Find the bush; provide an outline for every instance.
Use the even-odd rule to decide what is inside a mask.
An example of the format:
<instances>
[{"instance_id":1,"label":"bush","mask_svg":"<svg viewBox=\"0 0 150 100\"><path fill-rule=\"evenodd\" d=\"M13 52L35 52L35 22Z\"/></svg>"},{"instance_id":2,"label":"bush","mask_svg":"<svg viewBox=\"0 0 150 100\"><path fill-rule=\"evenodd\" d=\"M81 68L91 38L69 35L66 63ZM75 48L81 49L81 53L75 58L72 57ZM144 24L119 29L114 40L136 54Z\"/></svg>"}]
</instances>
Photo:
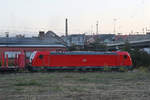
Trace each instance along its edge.
<instances>
[{"instance_id":1,"label":"bush","mask_svg":"<svg viewBox=\"0 0 150 100\"><path fill-rule=\"evenodd\" d=\"M145 67L139 67L138 70L145 73L145 72L149 72L150 71L149 68Z\"/></svg>"},{"instance_id":2,"label":"bush","mask_svg":"<svg viewBox=\"0 0 150 100\"><path fill-rule=\"evenodd\" d=\"M128 69L124 67L121 67L120 66L119 71L123 72L127 72L128 70Z\"/></svg>"},{"instance_id":3,"label":"bush","mask_svg":"<svg viewBox=\"0 0 150 100\"><path fill-rule=\"evenodd\" d=\"M130 44L129 44L127 41L122 49L124 51L125 51L129 52L133 63L134 68L138 68L142 66L148 68L150 68L150 55L148 53L137 48L131 48Z\"/></svg>"},{"instance_id":4,"label":"bush","mask_svg":"<svg viewBox=\"0 0 150 100\"><path fill-rule=\"evenodd\" d=\"M109 66L104 66L104 71L108 72L112 70L111 69Z\"/></svg>"}]
</instances>

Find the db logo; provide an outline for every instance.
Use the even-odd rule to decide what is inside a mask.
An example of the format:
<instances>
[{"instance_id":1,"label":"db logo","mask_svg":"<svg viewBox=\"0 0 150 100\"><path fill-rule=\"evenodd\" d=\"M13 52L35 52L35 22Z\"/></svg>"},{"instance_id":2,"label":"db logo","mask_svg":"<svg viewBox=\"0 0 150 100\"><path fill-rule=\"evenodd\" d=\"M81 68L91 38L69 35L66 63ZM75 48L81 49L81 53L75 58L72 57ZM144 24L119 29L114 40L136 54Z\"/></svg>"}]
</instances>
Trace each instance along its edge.
<instances>
[{"instance_id":1,"label":"db logo","mask_svg":"<svg viewBox=\"0 0 150 100\"><path fill-rule=\"evenodd\" d=\"M81 61L86 62L87 62L87 59L84 59Z\"/></svg>"}]
</instances>

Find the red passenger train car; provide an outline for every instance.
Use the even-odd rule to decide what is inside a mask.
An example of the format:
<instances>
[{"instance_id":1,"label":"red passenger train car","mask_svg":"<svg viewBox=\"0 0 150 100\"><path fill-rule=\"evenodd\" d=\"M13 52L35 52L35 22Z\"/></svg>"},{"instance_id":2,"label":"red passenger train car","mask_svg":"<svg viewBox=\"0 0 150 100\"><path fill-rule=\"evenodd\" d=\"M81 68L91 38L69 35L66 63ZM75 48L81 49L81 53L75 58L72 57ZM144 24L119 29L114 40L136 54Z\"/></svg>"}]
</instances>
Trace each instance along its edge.
<instances>
[{"instance_id":1,"label":"red passenger train car","mask_svg":"<svg viewBox=\"0 0 150 100\"><path fill-rule=\"evenodd\" d=\"M30 68L38 68L43 67L48 69L52 69L73 68L104 68L105 66L113 68L117 68L124 67L129 69L132 68L132 62L130 56L128 52L120 52L122 51L116 52L102 52L86 51L82 51L66 52L44 51L36 51L34 52L33 52L30 58L30 64L31 62Z\"/></svg>"}]
</instances>

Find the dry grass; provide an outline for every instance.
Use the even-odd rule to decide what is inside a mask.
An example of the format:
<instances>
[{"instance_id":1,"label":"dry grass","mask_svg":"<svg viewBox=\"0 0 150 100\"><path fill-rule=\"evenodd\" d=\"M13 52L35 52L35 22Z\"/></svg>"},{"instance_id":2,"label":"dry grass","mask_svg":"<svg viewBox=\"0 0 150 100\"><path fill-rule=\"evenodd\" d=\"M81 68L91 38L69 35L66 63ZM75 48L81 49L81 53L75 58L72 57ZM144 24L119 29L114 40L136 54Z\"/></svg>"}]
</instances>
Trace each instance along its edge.
<instances>
[{"instance_id":1,"label":"dry grass","mask_svg":"<svg viewBox=\"0 0 150 100\"><path fill-rule=\"evenodd\" d=\"M53 72L49 73L24 73L0 74L0 100L149 100L150 96L150 73L134 72L123 72L125 73L114 72L110 73L106 72L107 73L101 72L88 72L84 73L74 72Z\"/></svg>"}]
</instances>

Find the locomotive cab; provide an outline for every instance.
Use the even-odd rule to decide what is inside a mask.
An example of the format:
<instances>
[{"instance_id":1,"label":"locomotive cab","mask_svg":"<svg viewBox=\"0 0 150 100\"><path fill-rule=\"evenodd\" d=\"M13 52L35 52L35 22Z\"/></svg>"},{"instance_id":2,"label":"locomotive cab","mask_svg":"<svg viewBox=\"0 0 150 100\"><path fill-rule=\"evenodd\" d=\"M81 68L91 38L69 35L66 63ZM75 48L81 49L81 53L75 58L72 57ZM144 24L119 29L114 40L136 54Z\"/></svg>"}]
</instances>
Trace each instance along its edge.
<instances>
[{"instance_id":1,"label":"locomotive cab","mask_svg":"<svg viewBox=\"0 0 150 100\"><path fill-rule=\"evenodd\" d=\"M33 67L36 66L40 66L38 67L42 66L46 66L44 65L48 63L46 62L50 62L48 60L50 59L48 59L50 52L48 51L43 51L45 52L38 51L36 52L35 52L31 55L30 60ZM47 56L48 56L48 57L47 58Z\"/></svg>"},{"instance_id":2,"label":"locomotive cab","mask_svg":"<svg viewBox=\"0 0 150 100\"><path fill-rule=\"evenodd\" d=\"M118 58L119 62L118 60L120 66L126 67L130 69L132 66L132 61L128 52L118 52L119 56L118 55L119 59Z\"/></svg>"}]
</instances>

